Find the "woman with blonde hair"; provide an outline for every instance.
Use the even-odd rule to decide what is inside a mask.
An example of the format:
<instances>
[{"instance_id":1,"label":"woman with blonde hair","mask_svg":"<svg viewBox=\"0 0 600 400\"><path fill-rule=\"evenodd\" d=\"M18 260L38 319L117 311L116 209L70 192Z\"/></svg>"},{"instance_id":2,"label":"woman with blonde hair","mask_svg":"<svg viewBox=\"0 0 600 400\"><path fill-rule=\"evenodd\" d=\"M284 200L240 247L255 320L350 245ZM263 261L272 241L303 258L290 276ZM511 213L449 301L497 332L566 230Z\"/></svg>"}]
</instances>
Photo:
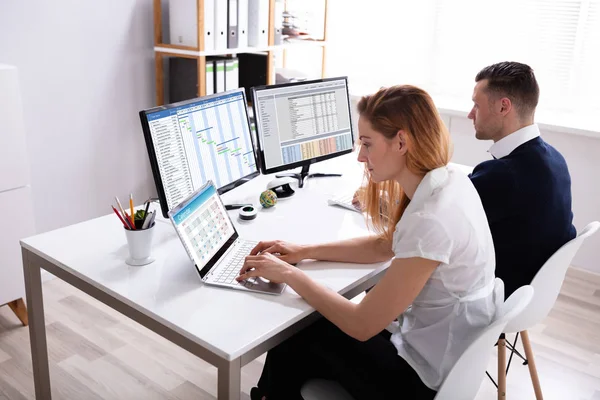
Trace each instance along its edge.
<instances>
[{"instance_id":1,"label":"woman with blonde hair","mask_svg":"<svg viewBox=\"0 0 600 400\"><path fill-rule=\"evenodd\" d=\"M356 399L432 399L451 368L475 334L490 323L502 296L494 293L494 251L491 234L479 196L466 175L448 165L450 157L450 139L430 96L419 88L405 85L382 89L373 95L363 97L358 104L360 148L357 159L366 165L368 183L361 200L377 235L320 245L296 245L278 241L260 242L247 258L238 279L260 276L275 282L285 282L325 317L308 328L269 351L261 378L251 394L252 399L285 400L301 399L300 390L305 381L315 378L335 380ZM304 259L365 263L392 260L384 276L358 305L311 279L301 269L291 266ZM391 333L384 329L397 318L399 323Z\"/></svg>"}]
</instances>

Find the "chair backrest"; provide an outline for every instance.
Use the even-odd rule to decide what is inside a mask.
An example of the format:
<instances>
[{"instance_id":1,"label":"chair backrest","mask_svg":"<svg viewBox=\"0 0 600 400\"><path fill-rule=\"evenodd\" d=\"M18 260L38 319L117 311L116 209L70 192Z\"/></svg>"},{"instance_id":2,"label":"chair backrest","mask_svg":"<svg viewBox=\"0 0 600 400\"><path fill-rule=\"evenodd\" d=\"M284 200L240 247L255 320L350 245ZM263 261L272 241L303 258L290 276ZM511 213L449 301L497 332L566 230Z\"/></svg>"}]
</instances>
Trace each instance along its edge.
<instances>
[{"instance_id":1,"label":"chair backrest","mask_svg":"<svg viewBox=\"0 0 600 400\"><path fill-rule=\"evenodd\" d=\"M535 294L534 298L526 310L517 317L509 322L503 332L507 333L520 332L528 329L540 322L546 317L552 308L558 296L568 268L577 252L585 239L595 233L600 228L600 222L594 221L587 225L580 233L577 237L568 242L556 251L545 263L535 276L531 283L535 290Z\"/></svg>"},{"instance_id":2,"label":"chair backrest","mask_svg":"<svg viewBox=\"0 0 600 400\"><path fill-rule=\"evenodd\" d=\"M435 400L470 400L474 399L484 378L493 347L508 322L519 315L527 306L534 296L534 288L528 285L517 289L503 304L500 309L496 311L495 320L479 334L474 339L452 368L436 394Z\"/></svg>"}]
</instances>

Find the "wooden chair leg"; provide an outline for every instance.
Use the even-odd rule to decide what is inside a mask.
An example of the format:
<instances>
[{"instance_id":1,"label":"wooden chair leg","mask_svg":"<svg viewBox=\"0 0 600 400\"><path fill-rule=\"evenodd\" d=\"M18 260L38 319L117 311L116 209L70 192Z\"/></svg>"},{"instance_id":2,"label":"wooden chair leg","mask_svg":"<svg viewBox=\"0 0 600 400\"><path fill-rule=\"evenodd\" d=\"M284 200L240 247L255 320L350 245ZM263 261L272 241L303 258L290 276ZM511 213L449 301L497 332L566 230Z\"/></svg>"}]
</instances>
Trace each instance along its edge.
<instances>
[{"instance_id":1,"label":"wooden chair leg","mask_svg":"<svg viewBox=\"0 0 600 400\"><path fill-rule=\"evenodd\" d=\"M542 400L543 398L541 387L538 376L533 353L531 346L527 330L521 332L521 338L527 360L528 365L531 378L537 400Z\"/></svg>"},{"instance_id":2,"label":"wooden chair leg","mask_svg":"<svg viewBox=\"0 0 600 400\"><path fill-rule=\"evenodd\" d=\"M8 304L8 305L14 313L24 326L28 326L28 318L27 309L25 304L22 298L16 300L9 303Z\"/></svg>"},{"instance_id":3,"label":"wooden chair leg","mask_svg":"<svg viewBox=\"0 0 600 400\"><path fill-rule=\"evenodd\" d=\"M498 400L506 400L506 347L505 338L499 339L497 344L498 352Z\"/></svg>"}]
</instances>

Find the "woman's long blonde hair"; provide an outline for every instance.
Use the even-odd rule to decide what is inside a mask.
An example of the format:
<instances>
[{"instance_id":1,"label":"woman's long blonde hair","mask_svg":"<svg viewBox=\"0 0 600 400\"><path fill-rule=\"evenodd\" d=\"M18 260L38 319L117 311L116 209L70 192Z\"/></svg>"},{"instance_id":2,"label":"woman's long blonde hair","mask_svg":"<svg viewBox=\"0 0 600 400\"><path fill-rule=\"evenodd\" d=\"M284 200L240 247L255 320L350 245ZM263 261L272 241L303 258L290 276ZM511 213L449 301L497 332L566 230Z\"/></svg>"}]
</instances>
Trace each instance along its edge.
<instances>
[{"instance_id":1,"label":"woman's long blonde hair","mask_svg":"<svg viewBox=\"0 0 600 400\"><path fill-rule=\"evenodd\" d=\"M406 133L406 167L413 173L423 175L434 169L447 165L451 156L451 144L449 134L439 115L431 97L422 89L408 85L400 85L381 89L375 94L362 97L357 106L358 113L371 124L372 128L389 139L394 138L401 129ZM397 224L410 201L398 183L390 180L376 183L371 180L367 169L365 169L365 179L366 183L358 197L367 213L371 218L369 223L376 232L391 240Z\"/></svg>"}]
</instances>

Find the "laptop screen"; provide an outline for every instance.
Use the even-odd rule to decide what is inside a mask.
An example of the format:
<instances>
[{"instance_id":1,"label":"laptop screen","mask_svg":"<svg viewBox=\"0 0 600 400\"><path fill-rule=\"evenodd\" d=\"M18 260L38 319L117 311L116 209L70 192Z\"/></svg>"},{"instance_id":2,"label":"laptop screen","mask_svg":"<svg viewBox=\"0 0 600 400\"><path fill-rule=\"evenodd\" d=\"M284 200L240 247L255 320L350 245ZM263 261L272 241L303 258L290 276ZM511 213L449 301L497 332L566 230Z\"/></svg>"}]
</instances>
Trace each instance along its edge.
<instances>
[{"instance_id":1,"label":"laptop screen","mask_svg":"<svg viewBox=\"0 0 600 400\"><path fill-rule=\"evenodd\" d=\"M213 182L209 181L181 203L168 213L181 240L189 255L196 265L202 279L206 274L238 237L237 233L221 201Z\"/></svg>"}]
</instances>

